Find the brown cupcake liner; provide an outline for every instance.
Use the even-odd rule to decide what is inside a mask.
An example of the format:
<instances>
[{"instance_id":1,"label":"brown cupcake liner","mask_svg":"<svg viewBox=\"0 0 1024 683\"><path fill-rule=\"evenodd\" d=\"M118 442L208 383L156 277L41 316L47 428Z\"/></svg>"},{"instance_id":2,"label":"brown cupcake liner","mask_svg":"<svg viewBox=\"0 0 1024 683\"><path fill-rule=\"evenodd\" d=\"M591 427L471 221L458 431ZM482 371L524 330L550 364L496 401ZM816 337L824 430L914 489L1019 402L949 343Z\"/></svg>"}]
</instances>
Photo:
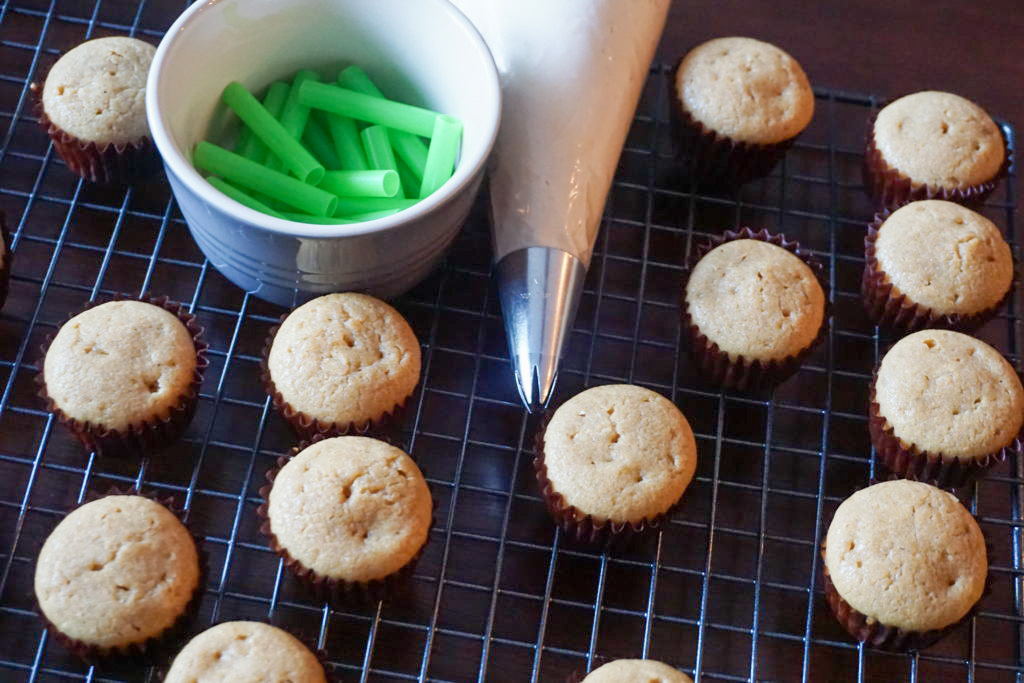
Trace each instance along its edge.
<instances>
[{"instance_id":1,"label":"brown cupcake liner","mask_svg":"<svg viewBox=\"0 0 1024 683\"><path fill-rule=\"evenodd\" d=\"M861 289L862 301L868 317L877 325L905 334L928 328L936 328L968 332L977 328L993 317L1004 304L1013 289L1013 284L994 306L972 314L941 314L926 306L914 302L891 283L876 258L876 242L881 225L893 212L886 209L876 215L869 225L865 240L865 265L862 276Z\"/></svg>"},{"instance_id":2,"label":"brown cupcake liner","mask_svg":"<svg viewBox=\"0 0 1024 683\"><path fill-rule=\"evenodd\" d=\"M0 309L5 304L9 289L9 284L13 255L11 248L11 237L4 212L0 209L0 239L2 239L4 248L2 258L2 263L0 263Z\"/></svg>"},{"instance_id":3,"label":"brown cupcake liner","mask_svg":"<svg viewBox=\"0 0 1024 683\"><path fill-rule=\"evenodd\" d=\"M270 351L275 337L281 326L277 325L271 328L265 342L262 352L260 367L261 379L266 393L271 397L273 406L291 426L301 440L310 440L317 436L371 435L380 436L388 440L384 432L390 426L400 422L408 401L408 397L388 411L363 422L326 422L294 408L278 390L272 379L268 364ZM282 324L288 314L284 314L279 318Z\"/></svg>"},{"instance_id":4,"label":"brown cupcake liner","mask_svg":"<svg viewBox=\"0 0 1024 683\"><path fill-rule=\"evenodd\" d=\"M880 414L875 392L877 373L877 367L870 386L868 424L870 439L880 461L887 470L900 478L924 482L946 489L956 489L970 483L992 467L1012 456L1021 457L1024 453L1024 429L1007 445L995 452L965 460L919 449L912 445L906 445L897 437L888 421Z\"/></svg>"},{"instance_id":5,"label":"brown cupcake liner","mask_svg":"<svg viewBox=\"0 0 1024 683\"><path fill-rule=\"evenodd\" d=\"M271 549L282 558L285 566L312 594L315 598L336 605L349 603L366 604L401 596L409 584L415 568L429 541L429 531L427 540L409 561L395 572L385 577L368 581L350 581L324 576L305 566L288 552L272 531L268 512L269 496L274 482L280 471L288 461L310 446L334 435L320 433L290 449L289 455L279 457L274 466L265 473L268 483L258 490L265 502L258 506L257 513L262 520L260 531L267 539ZM432 518L430 528L435 523Z\"/></svg>"},{"instance_id":6,"label":"brown cupcake liner","mask_svg":"<svg viewBox=\"0 0 1024 683\"><path fill-rule=\"evenodd\" d=\"M682 284L682 301L680 306L684 331L692 357L709 382L724 388L742 391L759 391L780 383L795 373L805 359L824 339L827 332L829 312L827 289L821 264L801 249L799 242L786 240L785 236L769 233L766 229L755 232L746 226L737 231L730 230L698 247L685 272ZM697 262L713 249L727 242L738 239L755 239L779 246L796 255L810 267L825 294L826 304L822 324L814 340L798 353L779 360L764 361L757 359L752 360L741 355L733 359L705 336L693 322L685 296L686 288L691 273Z\"/></svg>"},{"instance_id":7,"label":"brown cupcake liner","mask_svg":"<svg viewBox=\"0 0 1024 683\"><path fill-rule=\"evenodd\" d=\"M609 550L625 548L636 537L651 529L657 529L675 508L678 502L663 513L635 521L619 522L599 518L583 512L574 506L568 504L562 494L556 491L547 474L543 437L554 410L549 409L544 415L534 437L534 454L533 465L540 493L547 509L557 526L561 529L566 540L584 546Z\"/></svg>"},{"instance_id":8,"label":"brown cupcake liner","mask_svg":"<svg viewBox=\"0 0 1024 683\"><path fill-rule=\"evenodd\" d=\"M826 543L822 542L819 553L822 561L822 574L825 597L833 614L841 626L856 640L876 649L895 652L903 652L911 650L921 650L931 646L968 621L975 615L981 603L991 593L991 571L987 576L981 596L962 618L944 628L925 631L908 631L900 628L882 624L858 611L840 596L831 579L825 560ZM986 538L985 543L987 558L992 558L992 549Z\"/></svg>"},{"instance_id":9,"label":"brown cupcake liner","mask_svg":"<svg viewBox=\"0 0 1024 683\"><path fill-rule=\"evenodd\" d=\"M159 157L154 144L149 137L127 143L98 145L94 142L85 141L69 133L53 123L44 110L42 102L42 86L32 82L30 89L34 95L34 104L40 125L47 133L57 153L72 172L88 181L103 184L128 183L152 173L158 166Z\"/></svg>"},{"instance_id":10,"label":"brown cupcake liner","mask_svg":"<svg viewBox=\"0 0 1024 683\"><path fill-rule=\"evenodd\" d=\"M208 346L202 339L203 328L199 326L196 317L177 304L170 301L168 297L134 297L117 295L108 300L88 302L80 311L68 316L67 321L83 312L108 301L136 300L158 306L176 315L191 335L196 354L197 362L192 381L185 393L167 415L157 416L150 420L131 425L127 430L108 429L87 421L83 422L67 415L48 394L44 377L44 365L45 357L56 333L49 334L40 348L41 352L38 372L35 379L38 389L37 393L44 401L48 410L79 440L87 451L94 451L100 456L139 456L151 454L168 446L184 432L195 413L204 372L208 365L206 353Z\"/></svg>"},{"instance_id":11,"label":"brown cupcake liner","mask_svg":"<svg viewBox=\"0 0 1024 683\"><path fill-rule=\"evenodd\" d=\"M63 647L90 664L106 663L113 661L127 661L140 666L148 665L173 655L188 635L189 627L196 618L205 589L209 573L209 558L200 541L202 536L184 518L184 511L176 507L173 496L161 496L155 492L141 490L134 487L123 489L113 485L105 494L89 493L83 503L74 506L69 513L87 504L109 496L128 495L142 496L160 504L173 513L190 534L197 552L199 572L196 588L181 615L163 632L144 641L121 646L105 647L90 644L66 635L45 616L38 601L34 599L36 613L50 635L58 641Z\"/></svg>"},{"instance_id":12,"label":"brown cupcake liner","mask_svg":"<svg viewBox=\"0 0 1024 683\"><path fill-rule=\"evenodd\" d=\"M733 188L769 174L794 143L799 135L779 143L763 144L738 141L710 130L681 107L682 98L678 88L677 74L681 60L668 75L673 99L670 106L671 126L677 156L685 161L692 178L700 184Z\"/></svg>"},{"instance_id":13,"label":"brown cupcake liner","mask_svg":"<svg viewBox=\"0 0 1024 683\"><path fill-rule=\"evenodd\" d=\"M896 169L889 166L876 146L874 135L874 126L879 112L875 112L869 119L866 132L865 154L862 169L863 180L866 191L878 207L894 209L907 202L928 199L941 199L969 206L979 206L995 189L1003 177L1007 175L1012 162L1012 152L1001 129L997 127L1003 139L1005 152L1003 164L992 179L982 183L962 188L946 188L928 184L915 183L907 176Z\"/></svg>"}]
</instances>

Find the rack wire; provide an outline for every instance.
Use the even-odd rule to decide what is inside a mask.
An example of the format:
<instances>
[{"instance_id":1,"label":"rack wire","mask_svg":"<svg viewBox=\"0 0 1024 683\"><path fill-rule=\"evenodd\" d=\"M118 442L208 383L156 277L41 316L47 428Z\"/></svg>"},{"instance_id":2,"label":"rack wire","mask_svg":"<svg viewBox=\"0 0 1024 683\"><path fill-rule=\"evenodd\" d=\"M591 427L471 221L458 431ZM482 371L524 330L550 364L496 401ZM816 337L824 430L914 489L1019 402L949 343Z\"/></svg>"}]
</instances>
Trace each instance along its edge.
<instances>
[{"instance_id":1,"label":"rack wire","mask_svg":"<svg viewBox=\"0 0 1024 683\"><path fill-rule=\"evenodd\" d=\"M818 547L837 504L877 475L865 421L869 374L889 341L863 318L858 291L865 227L872 214L859 178L863 124L876 104L875 98L819 89L815 121L773 175L730 196L698 192L675 170L667 137L665 68L654 68L614 182L555 401L595 384L627 381L649 386L672 398L688 417L698 438L699 470L679 509L662 529L621 553L603 554L565 544L544 511L531 474L531 439L536 423L516 401L496 296L490 284L489 240L481 202L439 271L396 303L424 344L423 380L398 436L425 471L438 506L430 540L406 597L393 602L333 609L307 598L262 541L255 513L264 472L294 441L258 385L258 359L264 337L282 311L234 288L202 259L161 177L124 189L84 185L56 158L31 109L29 86L62 51L89 37L129 33L156 42L181 8L180 2L98 0L94 3L23 2L0 3L0 203L12 228L15 259L11 291L0 326L0 680L156 680L156 669L89 668L51 642L33 612L32 571L40 544L66 511L92 491L136 484L175 496L202 533L211 568L196 631L217 620L267 618L325 651L331 670L340 680L558 681L612 657L653 657L681 667L700 680L1024 681L1024 571L1021 549L1023 462L1006 462L963 496L991 543L991 589L974 617L941 643L917 655L887 654L856 645L837 626L822 596ZM167 295L186 304L207 328L211 359L195 419L181 444L141 463L84 455L33 394L39 342L82 303L118 292ZM809 247L826 265L832 314L826 340L795 377L770 394L751 396L718 391L699 380L680 348L677 302L682 265L700 239L740 224L782 231ZM978 335L1021 362L1022 297L1015 291L1004 311ZM1005 230L1017 258L1012 177L983 211Z\"/></svg>"}]
</instances>

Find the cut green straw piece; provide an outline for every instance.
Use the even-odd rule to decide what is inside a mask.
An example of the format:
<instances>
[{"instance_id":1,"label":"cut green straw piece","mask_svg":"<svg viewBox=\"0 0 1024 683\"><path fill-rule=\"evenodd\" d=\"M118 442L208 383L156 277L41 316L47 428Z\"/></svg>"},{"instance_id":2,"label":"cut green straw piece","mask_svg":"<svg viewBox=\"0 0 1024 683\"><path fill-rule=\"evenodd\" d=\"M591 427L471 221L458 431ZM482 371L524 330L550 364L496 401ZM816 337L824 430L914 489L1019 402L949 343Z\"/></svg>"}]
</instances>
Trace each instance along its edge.
<instances>
[{"instance_id":1,"label":"cut green straw piece","mask_svg":"<svg viewBox=\"0 0 1024 683\"><path fill-rule=\"evenodd\" d=\"M319 81L321 76L315 71L305 69L297 71L293 78L288 96L277 118L281 124L295 140L301 140L309 118L309 108L298 101L298 88L302 83L310 80ZM278 159L271 155L265 162L267 166L273 170L283 170L285 167L282 160Z\"/></svg>"},{"instance_id":2,"label":"cut green straw piece","mask_svg":"<svg viewBox=\"0 0 1024 683\"><path fill-rule=\"evenodd\" d=\"M448 115L438 115L431 139L423 180L419 195L420 199L427 197L439 188L452 176L456 157L461 140L462 124L460 120Z\"/></svg>"},{"instance_id":3,"label":"cut green straw piece","mask_svg":"<svg viewBox=\"0 0 1024 683\"><path fill-rule=\"evenodd\" d=\"M329 217L311 216L306 214L288 213L282 215L287 219L306 223L327 225L338 224L347 224L371 220L388 216L398 212L399 209L390 209L351 215L344 217Z\"/></svg>"},{"instance_id":4,"label":"cut green straw piece","mask_svg":"<svg viewBox=\"0 0 1024 683\"><path fill-rule=\"evenodd\" d=\"M396 171L392 170L367 170L363 171L332 171L325 173L324 177L318 187L339 197L395 197L400 187L400 181Z\"/></svg>"},{"instance_id":5,"label":"cut green straw piece","mask_svg":"<svg viewBox=\"0 0 1024 683\"><path fill-rule=\"evenodd\" d=\"M246 189L255 191L311 214L324 216L333 214L337 203L337 197L330 193L307 184L289 176L272 170L209 142L203 141L196 146L193 156L193 162L198 168L221 177Z\"/></svg>"},{"instance_id":6,"label":"cut green straw piece","mask_svg":"<svg viewBox=\"0 0 1024 683\"><path fill-rule=\"evenodd\" d=\"M351 215L386 210L403 210L418 202L418 199L394 198L354 197L339 197L337 206L334 215L338 217L347 217Z\"/></svg>"},{"instance_id":7,"label":"cut green straw piece","mask_svg":"<svg viewBox=\"0 0 1024 683\"><path fill-rule=\"evenodd\" d=\"M262 141L253 132L246 124L242 130L236 152L252 161L263 162L267 154L271 154ZM289 85L285 82L278 81L270 84L262 101L264 108L274 117L278 116L290 89Z\"/></svg>"},{"instance_id":8,"label":"cut green straw piece","mask_svg":"<svg viewBox=\"0 0 1024 683\"><path fill-rule=\"evenodd\" d=\"M230 198L247 207L252 209L275 217L282 218L281 214L243 191L215 176L208 176L206 179L211 185Z\"/></svg>"},{"instance_id":9,"label":"cut green straw piece","mask_svg":"<svg viewBox=\"0 0 1024 683\"><path fill-rule=\"evenodd\" d=\"M389 131L391 143L395 154L416 174L418 181L422 180L428 150L426 145L416 135L400 130L394 130ZM385 96L373 82L365 71L358 66L352 65L341 71L338 76L338 83L344 88L367 95L379 97Z\"/></svg>"},{"instance_id":10,"label":"cut green straw piece","mask_svg":"<svg viewBox=\"0 0 1024 683\"><path fill-rule=\"evenodd\" d=\"M224 102L252 129L254 134L264 143L299 180L315 183L321 179L325 169L313 156L277 122L256 98L238 82L232 82L225 89L222 95Z\"/></svg>"},{"instance_id":11,"label":"cut green straw piece","mask_svg":"<svg viewBox=\"0 0 1024 683\"><path fill-rule=\"evenodd\" d=\"M331 85L306 80L299 89L299 101L305 105L342 115L427 137L432 136L437 113L421 108L355 92Z\"/></svg>"},{"instance_id":12,"label":"cut green straw piece","mask_svg":"<svg viewBox=\"0 0 1024 683\"><path fill-rule=\"evenodd\" d=\"M302 141L318 160L329 170L341 170L341 165L334 148L332 139L317 119L311 116L307 122Z\"/></svg>"},{"instance_id":13,"label":"cut green straw piece","mask_svg":"<svg viewBox=\"0 0 1024 683\"><path fill-rule=\"evenodd\" d=\"M271 91L268 91L268 98L272 92L274 96L269 103L265 102L264 105L268 112L278 121L286 101L291 91L291 85L287 82L282 81L271 84ZM262 159L263 164L269 167L273 166L275 170L282 170L283 166L275 154L269 149L265 149ZM260 159L252 159L255 161L261 161Z\"/></svg>"},{"instance_id":14,"label":"cut green straw piece","mask_svg":"<svg viewBox=\"0 0 1024 683\"><path fill-rule=\"evenodd\" d=\"M374 169L397 171L396 160L391 146L388 129L382 126L374 125L363 129L360 135L370 167ZM400 183L395 196L405 197Z\"/></svg>"},{"instance_id":15,"label":"cut green straw piece","mask_svg":"<svg viewBox=\"0 0 1024 683\"><path fill-rule=\"evenodd\" d=\"M356 125L353 119L332 113L325 113L326 118L340 163L343 170L365 170L369 169Z\"/></svg>"},{"instance_id":16,"label":"cut green straw piece","mask_svg":"<svg viewBox=\"0 0 1024 683\"><path fill-rule=\"evenodd\" d=\"M422 183L421 178L417 177L400 158L396 158L397 169L402 185L404 197L418 197L420 189Z\"/></svg>"}]
</instances>

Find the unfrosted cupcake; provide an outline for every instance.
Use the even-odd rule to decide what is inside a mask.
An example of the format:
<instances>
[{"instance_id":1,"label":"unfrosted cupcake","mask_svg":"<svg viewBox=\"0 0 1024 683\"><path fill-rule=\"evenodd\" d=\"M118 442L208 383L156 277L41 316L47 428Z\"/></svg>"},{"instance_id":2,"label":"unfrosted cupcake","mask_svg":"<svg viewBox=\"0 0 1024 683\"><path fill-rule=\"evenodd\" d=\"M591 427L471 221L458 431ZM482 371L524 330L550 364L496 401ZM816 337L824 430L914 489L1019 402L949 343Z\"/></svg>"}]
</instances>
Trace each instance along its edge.
<instances>
[{"instance_id":1,"label":"unfrosted cupcake","mask_svg":"<svg viewBox=\"0 0 1024 683\"><path fill-rule=\"evenodd\" d=\"M924 483L898 480L872 485L853 494L839 506L828 529L822 552L826 598L839 621L856 639L882 649L915 649L929 646L967 615L983 594L988 572L987 550L982 532L971 513L951 494Z\"/></svg>"},{"instance_id":2,"label":"unfrosted cupcake","mask_svg":"<svg viewBox=\"0 0 1024 683\"><path fill-rule=\"evenodd\" d=\"M116 182L128 180L153 166L156 156L149 134L145 108L145 86L155 48L147 42L128 37L117 36L90 40L65 53L49 70L40 96L41 120L57 151L71 171L92 182Z\"/></svg>"},{"instance_id":3,"label":"unfrosted cupcake","mask_svg":"<svg viewBox=\"0 0 1024 683\"><path fill-rule=\"evenodd\" d=\"M646 659L619 659L605 664L594 670L583 679L583 683L692 683L692 678L680 671L659 661Z\"/></svg>"},{"instance_id":4,"label":"unfrosted cupcake","mask_svg":"<svg viewBox=\"0 0 1024 683\"><path fill-rule=\"evenodd\" d=\"M195 410L206 361L201 332L193 316L164 298L147 301L121 300L108 302L88 308L64 323L48 346L39 376L40 394L60 420L85 446L101 455L141 455L167 446L185 430Z\"/></svg>"},{"instance_id":5,"label":"unfrosted cupcake","mask_svg":"<svg viewBox=\"0 0 1024 683\"><path fill-rule=\"evenodd\" d=\"M820 267L802 254L797 244L763 230L757 233L745 228L738 232L729 231L701 248L684 284L682 312L690 350L703 374L714 384L742 390L760 389L782 381L796 371L805 356L821 340L825 327L825 294L816 272Z\"/></svg>"},{"instance_id":6,"label":"unfrosted cupcake","mask_svg":"<svg viewBox=\"0 0 1024 683\"><path fill-rule=\"evenodd\" d=\"M1024 425L1024 389L1015 370L997 350L977 339L957 332L927 329L905 336L883 356L872 384L869 415L869 431L880 460L889 470L902 477L930 482L943 487L958 487L1012 453L1021 453L1019 436Z\"/></svg>"},{"instance_id":7,"label":"unfrosted cupcake","mask_svg":"<svg viewBox=\"0 0 1024 683\"><path fill-rule=\"evenodd\" d=\"M635 385L604 385L583 391L561 405L538 434L534 464L539 485L549 510L557 522L570 537L589 543L604 543L625 532L638 532L655 525L682 496L694 475L697 455L695 439L690 425L675 404L656 392Z\"/></svg>"},{"instance_id":8,"label":"unfrosted cupcake","mask_svg":"<svg viewBox=\"0 0 1024 683\"><path fill-rule=\"evenodd\" d=\"M814 96L804 70L789 54L771 44L745 37L725 37L706 42L691 50L677 66L673 76L674 94L672 109L674 126L680 153L691 161L694 179L707 182L721 181L738 184L767 174L811 121L814 111Z\"/></svg>"},{"instance_id":9,"label":"unfrosted cupcake","mask_svg":"<svg viewBox=\"0 0 1024 683\"><path fill-rule=\"evenodd\" d=\"M421 356L419 343L407 321L391 306L370 296L356 293L336 293L316 298L291 312L269 340L263 377L268 393L273 397L275 406L301 435L308 437L318 433L334 435L356 431L365 432L371 425L384 422L402 406L415 389L420 376Z\"/></svg>"},{"instance_id":10,"label":"unfrosted cupcake","mask_svg":"<svg viewBox=\"0 0 1024 683\"><path fill-rule=\"evenodd\" d=\"M321 662L302 642L284 630L261 622L245 621L233 621L218 624L197 635L178 653L164 679L164 683L204 683L218 681L244 683L263 681L270 683L325 683L327 679Z\"/></svg>"},{"instance_id":11,"label":"unfrosted cupcake","mask_svg":"<svg viewBox=\"0 0 1024 683\"><path fill-rule=\"evenodd\" d=\"M176 516L160 503L140 495L109 495L77 508L61 521L44 543L37 560L34 585L39 608L50 629L76 653L87 658L139 653L175 626L186 613L200 586L200 563L194 539Z\"/></svg>"},{"instance_id":12,"label":"unfrosted cupcake","mask_svg":"<svg viewBox=\"0 0 1024 683\"><path fill-rule=\"evenodd\" d=\"M871 225L865 240L865 267L862 280L862 294L868 315L876 324L905 332L923 328L973 329L992 316L1010 291L1014 273L1011 251L998 228L984 216L957 204L941 200L924 200L907 204L891 214L880 214Z\"/></svg>"},{"instance_id":13,"label":"unfrosted cupcake","mask_svg":"<svg viewBox=\"0 0 1024 683\"><path fill-rule=\"evenodd\" d=\"M353 593L379 598L386 584L411 568L427 540L432 518L432 498L422 474L410 457L400 449L378 440L354 435L318 440L267 474L272 485L261 490L267 501L260 511L266 520L262 530L296 575L311 584L321 597L341 598Z\"/></svg>"},{"instance_id":14,"label":"unfrosted cupcake","mask_svg":"<svg viewBox=\"0 0 1024 683\"><path fill-rule=\"evenodd\" d=\"M1009 154L1007 145L997 125L983 109L971 101L952 93L937 91L922 91L899 98L883 108L869 125L864 165L866 188L879 206L893 208L908 201L937 198L968 204L980 203L992 192L1008 167Z\"/></svg>"}]
</instances>

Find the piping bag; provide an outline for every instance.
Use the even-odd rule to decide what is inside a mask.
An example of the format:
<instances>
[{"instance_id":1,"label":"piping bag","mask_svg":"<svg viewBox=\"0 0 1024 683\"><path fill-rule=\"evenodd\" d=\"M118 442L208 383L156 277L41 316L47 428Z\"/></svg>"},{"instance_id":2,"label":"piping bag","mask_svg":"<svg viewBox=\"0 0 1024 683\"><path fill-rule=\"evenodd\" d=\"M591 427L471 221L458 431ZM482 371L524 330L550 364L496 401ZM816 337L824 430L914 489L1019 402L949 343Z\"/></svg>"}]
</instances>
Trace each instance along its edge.
<instances>
[{"instance_id":1,"label":"piping bag","mask_svg":"<svg viewBox=\"0 0 1024 683\"><path fill-rule=\"evenodd\" d=\"M486 40L500 73L503 99L502 121L490 167L490 207L497 285L519 396L529 411L543 410L553 392L560 359L574 319L611 182L663 28L670 0L451 0L472 21Z\"/></svg>"}]
</instances>

